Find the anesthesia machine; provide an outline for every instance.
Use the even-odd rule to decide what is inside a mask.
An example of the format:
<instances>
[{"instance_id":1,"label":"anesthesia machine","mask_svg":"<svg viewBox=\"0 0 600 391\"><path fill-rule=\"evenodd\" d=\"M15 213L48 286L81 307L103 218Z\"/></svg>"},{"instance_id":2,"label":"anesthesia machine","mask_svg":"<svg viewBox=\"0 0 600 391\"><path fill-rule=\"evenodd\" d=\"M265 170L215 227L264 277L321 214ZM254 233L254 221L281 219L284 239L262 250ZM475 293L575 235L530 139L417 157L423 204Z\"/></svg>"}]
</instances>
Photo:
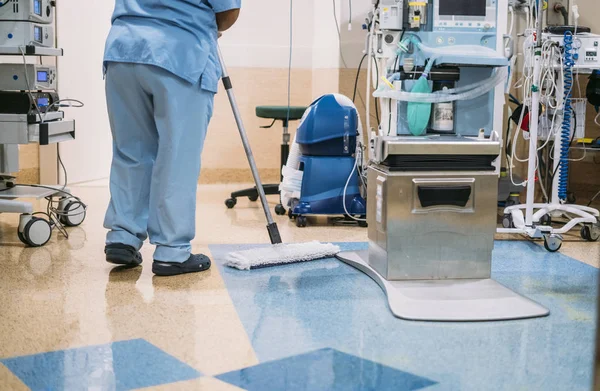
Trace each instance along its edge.
<instances>
[{"instance_id":1,"label":"anesthesia machine","mask_svg":"<svg viewBox=\"0 0 600 391\"><path fill-rule=\"evenodd\" d=\"M368 83L375 83L375 95L382 109L379 129L369 130L369 163L359 173L367 178L367 212L369 247L368 251L339 253L338 258L366 273L380 285L387 295L390 307L395 316L405 319L439 321L479 321L529 318L548 315L548 310L534 302L515 293L491 279L491 263L497 219L498 178L500 174L504 96L508 70L510 40L505 36L508 10L507 0L383 0L374 2L373 17L368 24L369 34L367 55L372 58L368 67Z\"/></svg>"},{"instance_id":2,"label":"anesthesia machine","mask_svg":"<svg viewBox=\"0 0 600 391\"><path fill-rule=\"evenodd\" d=\"M82 103L71 99L60 99L57 92L57 68L53 65L39 65L27 60L45 57L47 63L49 58L62 56L62 49L55 48L55 0L0 0L0 55L15 58L12 63L0 64L0 213L21 213L17 236L27 246L41 246L48 242L54 228L69 236L64 227L80 225L85 218L85 204L78 198L70 194L66 186L51 186L18 184L12 173L19 172L19 145L34 143L42 146L75 139L75 121L64 119L64 112L59 109L66 106L77 107ZM47 198L48 204L46 211L34 213L32 203L17 201L18 198Z\"/></svg>"}]
</instances>

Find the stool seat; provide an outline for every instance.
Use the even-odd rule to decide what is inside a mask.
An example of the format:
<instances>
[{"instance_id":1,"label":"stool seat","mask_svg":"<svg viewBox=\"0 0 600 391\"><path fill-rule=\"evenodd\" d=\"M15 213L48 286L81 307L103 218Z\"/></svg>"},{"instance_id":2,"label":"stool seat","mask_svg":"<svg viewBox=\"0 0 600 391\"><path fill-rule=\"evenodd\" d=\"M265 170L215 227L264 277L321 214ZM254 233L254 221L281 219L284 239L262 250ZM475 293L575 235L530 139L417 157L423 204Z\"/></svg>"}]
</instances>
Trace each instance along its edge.
<instances>
[{"instance_id":1,"label":"stool seat","mask_svg":"<svg viewBox=\"0 0 600 391\"><path fill-rule=\"evenodd\" d=\"M260 118L272 119L277 120L286 120L288 117L288 106L256 106L256 116ZM289 121L301 119L307 107L295 106L291 106L289 109Z\"/></svg>"}]
</instances>

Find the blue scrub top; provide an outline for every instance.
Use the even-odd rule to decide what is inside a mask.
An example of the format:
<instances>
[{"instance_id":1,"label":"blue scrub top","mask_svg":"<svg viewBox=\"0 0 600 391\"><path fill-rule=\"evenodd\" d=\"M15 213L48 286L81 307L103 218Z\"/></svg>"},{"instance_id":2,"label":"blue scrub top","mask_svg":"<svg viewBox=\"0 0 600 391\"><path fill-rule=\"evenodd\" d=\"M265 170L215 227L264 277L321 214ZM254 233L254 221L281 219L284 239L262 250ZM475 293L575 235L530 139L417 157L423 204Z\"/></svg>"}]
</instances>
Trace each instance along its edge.
<instances>
[{"instance_id":1,"label":"blue scrub top","mask_svg":"<svg viewBox=\"0 0 600 391\"><path fill-rule=\"evenodd\" d=\"M116 0L115 10L112 19L112 26L105 46L104 62L118 62L148 64L160 67L193 84L200 82L203 89L216 92L221 73L216 46L217 32L216 13L241 8L241 0Z\"/></svg>"}]
</instances>

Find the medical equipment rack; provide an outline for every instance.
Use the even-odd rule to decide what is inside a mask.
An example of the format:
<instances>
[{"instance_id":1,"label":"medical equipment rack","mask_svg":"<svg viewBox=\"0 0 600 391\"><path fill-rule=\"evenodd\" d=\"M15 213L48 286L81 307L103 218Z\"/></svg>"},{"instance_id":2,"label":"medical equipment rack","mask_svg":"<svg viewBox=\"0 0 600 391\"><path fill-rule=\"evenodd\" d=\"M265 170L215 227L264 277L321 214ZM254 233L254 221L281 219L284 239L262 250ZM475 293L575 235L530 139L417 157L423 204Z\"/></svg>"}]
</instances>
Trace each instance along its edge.
<instances>
[{"instance_id":1,"label":"medical equipment rack","mask_svg":"<svg viewBox=\"0 0 600 391\"><path fill-rule=\"evenodd\" d=\"M497 233L523 234L533 239L543 239L545 249L550 252L558 252L562 246L563 236L577 226L581 225L580 232L582 239L592 242L600 240L600 212L596 209L586 206L566 204L566 190L568 183L568 171L570 144L568 135L571 125L571 111L568 106L573 99L571 95L574 75L573 69L577 68L577 74L589 73L600 68L597 64L578 64L577 50L573 50L572 41L577 38L577 34L565 33L563 42L564 50L563 80L559 80L556 93L563 108L558 123L564 124L554 134L554 173L551 196L548 203L535 203L535 187L537 167L540 113L542 53L543 42L554 37L542 33L543 9L538 9L538 25L535 43L533 69L532 96L530 115L530 141L528 165L527 194L526 203L507 207L504 212L503 227L498 229ZM553 217L562 217L568 219L567 223L557 229L550 224ZM560 73L560 67L556 67L556 73Z\"/></svg>"},{"instance_id":2,"label":"medical equipment rack","mask_svg":"<svg viewBox=\"0 0 600 391\"><path fill-rule=\"evenodd\" d=\"M86 218L85 206L78 198L71 195L68 186L21 185L15 183L15 177L6 173L17 172L19 168L19 145L33 144L48 145L75 139L75 120L65 120L63 111L40 112L36 104L36 112L25 114L0 113L0 213L20 213L20 220L18 230L18 238L25 244L32 247L44 246L50 239L53 229L57 227L66 237L68 234L64 227L72 227L80 225ZM63 49L27 45L29 46L0 47L0 56L36 57L58 57L63 55ZM47 212L35 212L32 203L18 200L23 198L40 200L45 197L48 201Z\"/></svg>"}]
</instances>

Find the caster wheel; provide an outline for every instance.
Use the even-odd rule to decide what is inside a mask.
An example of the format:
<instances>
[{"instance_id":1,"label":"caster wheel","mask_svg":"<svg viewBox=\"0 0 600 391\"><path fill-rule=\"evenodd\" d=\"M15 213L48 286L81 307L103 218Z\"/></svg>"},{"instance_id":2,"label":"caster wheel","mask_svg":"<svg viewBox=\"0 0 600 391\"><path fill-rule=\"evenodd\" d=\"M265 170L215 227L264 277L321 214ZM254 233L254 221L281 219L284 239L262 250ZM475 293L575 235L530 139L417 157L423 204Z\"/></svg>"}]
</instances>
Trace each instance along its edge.
<instances>
[{"instance_id":1,"label":"caster wheel","mask_svg":"<svg viewBox=\"0 0 600 391\"><path fill-rule=\"evenodd\" d=\"M233 198L232 198L225 200L225 204L228 209L230 209L234 208L237 203L237 199Z\"/></svg>"},{"instance_id":2,"label":"caster wheel","mask_svg":"<svg viewBox=\"0 0 600 391\"><path fill-rule=\"evenodd\" d=\"M552 225L552 220L550 215L548 213L540 218L540 224L545 226L549 226Z\"/></svg>"},{"instance_id":3,"label":"caster wheel","mask_svg":"<svg viewBox=\"0 0 600 391\"><path fill-rule=\"evenodd\" d=\"M276 214L281 216L286 215L286 209L282 206L284 205L278 204L275 208L275 212Z\"/></svg>"},{"instance_id":4,"label":"caster wheel","mask_svg":"<svg viewBox=\"0 0 600 391\"><path fill-rule=\"evenodd\" d=\"M502 223L503 227L507 229L511 228L515 228L514 226L513 219L511 214L505 214L503 217Z\"/></svg>"},{"instance_id":5,"label":"caster wheel","mask_svg":"<svg viewBox=\"0 0 600 391\"><path fill-rule=\"evenodd\" d=\"M23 244L27 245L29 244L23 233L18 231L17 234L19 239Z\"/></svg>"},{"instance_id":6,"label":"caster wheel","mask_svg":"<svg viewBox=\"0 0 600 391\"><path fill-rule=\"evenodd\" d=\"M544 246L548 252L555 252L559 251L562 246L562 239L560 236L556 235L548 235L544 236Z\"/></svg>"},{"instance_id":7,"label":"caster wheel","mask_svg":"<svg viewBox=\"0 0 600 391\"><path fill-rule=\"evenodd\" d=\"M568 192L567 195L567 203L571 204L575 204L577 201L577 199L574 193L572 192Z\"/></svg>"},{"instance_id":8,"label":"caster wheel","mask_svg":"<svg viewBox=\"0 0 600 391\"><path fill-rule=\"evenodd\" d=\"M300 228L303 228L307 226L307 218L304 216L297 216L296 221L296 226Z\"/></svg>"},{"instance_id":9,"label":"caster wheel","mask_svg":"<svg viewBox=\"0 0 600 391\"><path fill-rule=\"evenodd\" d=\"M506 201L506 205L504 206L508 207L516 205L520 203L520 198L518 194L514 195L511 195Z\"/></svg>"},{"instance_id":10,"label":"caster wheel","mask_svg":"<svg viewBox=\"0 0 600 391\"><path fill-rule=\"evenodd\" d=\"M599 240L600 238L600 226L596 225L586 225L584 226L583 226L580 233L581 233L582 240L583 239L590 242L595 242Z\"/></svg>"},{"instance_id":11,"label":"caster wheel","mask_svg":"<svg viewBox=\"0 0 600 391\"><path fill-rule=\"evenodd\" d=\"M39 247L44 245L51 239L52 228L50 224L47 220L35 217L34 217L25 225L24 231L22 235L26 242L26 244L32 247Z\"/></svg>"},{"instance_id":12,"label":"caster wheel","mask_svg":"<svg viewBox=\"0 0 600 391\"><path fill-rule=\"evenodd\" d=\"M258 199L258 195L252 195L254 196L249 196L248 199L252 202L256 202Z\"/></svg>"},{"instance_id":13,"label":"caster wheel","mask_svg":"<svg viewBox=\"0 0 600 391\"><path fill-rule=\"evenodd\" d=\"M362 228L367 228L368 226L368 225L367 221L358 221L358 226Z\"/></svg>"},{"instance_id":14,"label":"caster wheel","mask_svg":"<svg viewBox=\"0 0 600 391\"><path fill-rule=\"evenodd\" d=\"M74 227L78 226L82 224L86 217L86 212L80 202L70 202L64 207L63 211L66 215L60 216L60 222L64 225L68 227Z\"/></svg>"}]
</instances>

